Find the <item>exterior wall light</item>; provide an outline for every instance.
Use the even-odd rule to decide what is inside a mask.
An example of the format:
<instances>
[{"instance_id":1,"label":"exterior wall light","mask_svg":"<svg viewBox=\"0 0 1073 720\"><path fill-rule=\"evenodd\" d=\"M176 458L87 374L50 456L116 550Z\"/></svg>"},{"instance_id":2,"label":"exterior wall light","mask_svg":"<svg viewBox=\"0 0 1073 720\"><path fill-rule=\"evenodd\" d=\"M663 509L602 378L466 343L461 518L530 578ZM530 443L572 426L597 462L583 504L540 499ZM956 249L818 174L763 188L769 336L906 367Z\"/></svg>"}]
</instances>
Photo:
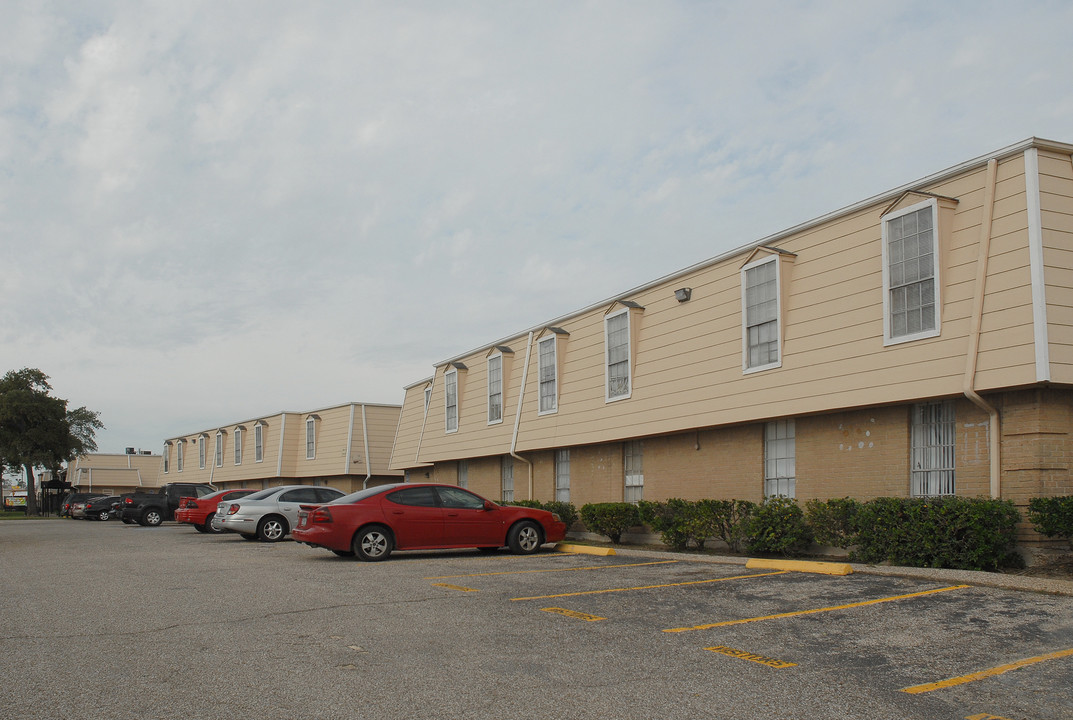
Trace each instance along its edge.
<instances>
[{"instance_id":1,"label":"exterior wall light","mask_svg":"<svg viewBox=\"0 0 1073 720\"><path fill-rule=\"evenodd\" d=\"M691 296L692 289L690 288L686 287L675 290L675 296L678 302L682 303L690 300Z\"/></svg>"}]
</instances>

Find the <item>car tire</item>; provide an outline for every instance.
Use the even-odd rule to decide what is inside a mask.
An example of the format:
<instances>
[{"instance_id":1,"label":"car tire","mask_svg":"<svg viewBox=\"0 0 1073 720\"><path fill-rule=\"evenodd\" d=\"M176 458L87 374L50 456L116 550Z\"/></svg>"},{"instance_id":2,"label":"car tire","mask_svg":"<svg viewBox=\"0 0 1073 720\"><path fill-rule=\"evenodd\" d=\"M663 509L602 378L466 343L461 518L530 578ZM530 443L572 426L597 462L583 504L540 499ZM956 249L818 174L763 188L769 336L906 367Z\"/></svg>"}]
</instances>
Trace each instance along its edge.
<instances>
[{"instance_id":1,"label":"car tire","mask_svg":"<svg viewBox=\"0 0 1073 720\"><path fill-rule=\"evenodd\" d=\"M193 524L194 529L198 532L201 533L206 533L207 531L204 525Z\"/></svg>"},{"instance_id":2,"label":"car tire","mask_svg":"<svg viewBox=\"0 0 1073 720\"><path fill-rule=\"evenodd\" d=\"M163 517L160 511L156 509L149 509L143 513L140 522L141 525L151 527L159 526L163 522Z\"/></svg>"},{"instance_id":3,"label":"car tire","mask_svg":"<svg viewBox=\"0 0 1073 720\"><path fill-rule=\"evenodd\" d=\"M389 557L393 549L393 539L389 529L379 525L371 525L360 530L354 537L352 544L352 550L357 557L364 561L382 561Z\"/></svg>"},{"instance_id":4,"label":"car tire","mask_svg":"<svg viewBox=\"0 0 1073 720\"><path fill-rule=\"evenodd\" d=\"M514 525L508 533L508 546L514 554L531 554L536 552L543 543L542 533L538 524L532 521L526 520Z\"/></svg>"},{"instance_id":5,"label":"car tire","mask_svg":"<svg viewBox=\"0 0 1073 720\"><path fill-rule=\"evenodd\" d=\"M98 521L106 521L110 520L111 515L110 511L101 511L97 516Z\"/></svg>"},{"instance_id":6,"label":"car tire","mask_svg":"<svg viewBox=\"0 0 1073 720\"><path fill-rule=\"evenodd\" d=\"M216 529L212 524L216 514L214 511L207 516L203 526L204 532L214 534L220 534L226 531L222 529Z\"/></svg>"},{"instance_id":7,"label":"car tire","mask_svg":"<svg viewBox=\"0 0 1073 720\"><path fill-rule=\"evenodd\" d=\"M256 537L263 542L278 542L288 533L289 529L285 519L279 516L272 515L262 518L258 523Z\"/></svg>"}]
</instances>

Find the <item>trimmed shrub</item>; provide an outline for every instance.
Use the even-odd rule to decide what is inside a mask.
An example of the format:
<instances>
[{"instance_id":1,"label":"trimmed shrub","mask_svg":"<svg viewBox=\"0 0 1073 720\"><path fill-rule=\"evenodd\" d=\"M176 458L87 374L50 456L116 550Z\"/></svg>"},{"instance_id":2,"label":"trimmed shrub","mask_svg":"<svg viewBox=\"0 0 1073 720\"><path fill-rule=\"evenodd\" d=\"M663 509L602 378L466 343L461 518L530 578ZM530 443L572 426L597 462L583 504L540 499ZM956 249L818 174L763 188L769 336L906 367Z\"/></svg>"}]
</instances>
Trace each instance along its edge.
<instances>
[{"instance_id":1,"label":"trimmed shrub","mask_svg":"<svg viewBox=\"0 0 1073 720\"><path fill-rule=\"evenodd\" d=\"M1016 527L1021 515L1010 501L978 498L940 497L936 498L878 498L865 503L857 514L857 548L850 558L867 563L890 562L897 565L978 570L992 570L1000 567L1020 564L1021 558L1015 551Z\"/></svg>"},{"instance_id":2,"label":"trimmed shrub","mask_svg":"<svg viewBox=\"0 0 1073 720\"><path fill-rule=\"evenodd\" d=\"M761 553L778 553L789 555L800 553L811 543L813 536L812 530L805 521L804 514L800 507L794 499L782 497L769 497L764 500L745 523L747 535L746 544L750 552Z\"/></svg>"},{"instance_id":3,"label":"trimmed shrub","mask_svg":"<svg viewBox=\"0 0 1073 720\"><path fill-rule=\"evenodd\" d=\"M849 498L824 500L811 499L806 502L805 512L806 520L813 531L816 543L843 548L856 544L857 532L857 517L862 506L862 502Z\"/></svg>"},{"instance_id":4,"label":"trimmed shrub","mask_svg":"<svg viewBox=\"0 0 1073 720\"><path fill-rule=\"evenodd\" d=\"M745 544L748 533L747 522L756 511L757 505L751 501L741 500L703 500L699 502L704 509L705 515L710 516L711 528L710 536L718 537L726 544L732 552L741 552Z\"/></svg>"},{"instance_id":5,"label":"trimmed shrub","mask_svg":"<svg viewBox=\"0 0 1073 720\"><path fill-rule=\"evenodd\" d=\"M1028 510L1028 516L1036 531L1048 537L1057 537L1066 539L1070 544L1070 548L1073 549L1073 496L1063 496L1059 497L1048 497L1032 498L1029 503Z\"/></svg>"},{"instance_id":6,"label":"trimmed shrub","mask_svg":"<svg viewBox=\"0 0 1073 720\"><path fill-rule=\"evenodd\" d=\"M580 513L582 521L588 530L609 537L614 544L620 542L621 534L630 528L641 524L640 518L637 506L630 503L602 503L588 504L583 506Z\"/></svg>"},{"instance_id":7,"label":"trimmed shrub","mask_svg":"<svg viewBox=\"0 0 1073 720\"><path fill-rule=\"evenodd\" d=\"M686 550L690 539L689 520L692 513L691 503L685 500L674 498L665 502L639 501L637 507L641 522L660 534L662 542L677 551Z\"/></svg>"}]
</instances>

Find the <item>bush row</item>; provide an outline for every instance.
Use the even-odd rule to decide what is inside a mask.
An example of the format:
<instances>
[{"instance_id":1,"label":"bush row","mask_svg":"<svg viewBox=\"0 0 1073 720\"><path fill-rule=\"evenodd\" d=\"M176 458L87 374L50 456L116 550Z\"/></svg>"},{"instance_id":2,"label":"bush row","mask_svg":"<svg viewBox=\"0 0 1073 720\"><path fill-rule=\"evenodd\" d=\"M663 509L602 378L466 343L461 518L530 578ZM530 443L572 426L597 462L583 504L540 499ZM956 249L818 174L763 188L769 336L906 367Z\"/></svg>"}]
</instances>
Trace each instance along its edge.
<instances>
[{"instance_id":1,"label":"bush row","mask_svg":"<svg viewBox=\"0 0 1073 720\"><path fill-rule=\"evenodd\" d=\"M1021 558L1014 551L1019 513L1010 501L954 497L934 498L880 498L865 502L849 499L809 500L803 509L795 499L773 497L758 503L740 500L670 500L663 502L642 501L635 506L623 503L604 503L582 507L581 518L590 531L609 536L616 543L626 528L647 524L670 548L682 550L692 546L702 550L708 538L719 538L734 552L745 550L751 553L795 555L804 552L812 542L852 549L850 559L868 563L890 562L899 565L972 569L989 569L1020 564Z\"/></svg>"},{"instance_id":2,"label":"bush row","mask_svg":"<svg viewBox=\"0 0 1073 720\"><path fill-rule=\"evenodd\" d=\"M793 555L803 553L812 542L851 550L850 559L860 562L983 570L1022 564L1014 549L1020 513L1010 501L959 497L925 498L879 498L864 502L847 498L807 501L803 509L795 499L773 497L758 503L742 500L685 500L676 498L661 502L587 504L579 511L569 502L520 501L513 504L545 509L555 513L571 527L580 519L589 531L609 537L616 544L628 529L646 524L670 548L683 551L691 546L703 550L708 539L719 538L734 552ZM1027 513L1036 531L1046 536L1065 538L1073 548L1073 496L1031 499Z\"/></svg>"}]
</instances>

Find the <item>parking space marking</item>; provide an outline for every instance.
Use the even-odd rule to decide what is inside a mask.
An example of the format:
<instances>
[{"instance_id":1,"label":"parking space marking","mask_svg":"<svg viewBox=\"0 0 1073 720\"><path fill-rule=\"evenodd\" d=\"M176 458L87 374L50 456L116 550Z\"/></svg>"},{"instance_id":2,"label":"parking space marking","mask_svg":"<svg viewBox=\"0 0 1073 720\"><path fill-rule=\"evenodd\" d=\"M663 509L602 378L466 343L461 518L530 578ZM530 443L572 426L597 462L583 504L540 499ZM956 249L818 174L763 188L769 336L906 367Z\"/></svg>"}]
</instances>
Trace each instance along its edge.
<instances>
[{"instance_id":1,"label":"parking space marking","mask_svg":"<svg viewBox=\"0 0 1073 720\"><path fill-rule=\"evenodd\" d=\"M455 590L463 592L479 592L479 590L462 586L455 585L444 583L431 583L435 587L441 587Z\"/></svg>"},{"instance_id":2,"label":"parking space marking","mask_svg":"<svg viewBox=\"0 0 1073 720\"><path fill-rule=\"evenodd\" d=\"M900 691L911 694L918 694L955 686L1002 674L1017 669L1041 662L1069 656L1073 656L1073 648L1058 651L1039 656L1024 659L974 673L930 683L904 688Z\"/></svg>"},{"instance_id":3,"label":"parking space marking","mask_svg":"<svg viewBox=\"0 0 1073 720\"><path fill-rule=\"evenodd\" d=\"M606 618L585 613L556 607L550 607L548 608L542 608L542 611L558 614L573 618L580 619L591 622L606 620Z\"/></svg>"},{"instance_id":4,"label":"parking space marking","mask_svg":"<svg viewBox=\"0 0 1073 720\"><path fill-rule=\"evenodd\" d=\"M704 648L709 651L718 653L732 657L758 663L775 669L779 669L798 666L794 663L780 660L723 646Z\"/></svg>"},{"instance_id":5,"label":"parking space marking","mask_svg":"<svg viewBox=\"0 0 1073 720\"><path fill-rule=\"evenodd\" d=\"M562 572L630 567L637 567L650 565L671 564L680 562L676 560L665 560L640 563L605 565L598 565L564 568L553 568L530 570L499 571L491 572L441 576L434 576L423 578L427 580L448 579L470 577L479 577L501 575L543 573Z\"/></svg>"},{"instance_id":6,"label":"parking space marking","mask_svg":"<svg viewBox=\"0 0 1073 720\"><path fill-rule=\"evenodd\" d=\"M665 629L664 632L674 633L708 629L761 621L793 617L811 614L866 606L946 592L971 587L967 585L958 585L913 593L835 606L790 612L758 617L719 622L686 627Z\"/></svg>"},{"instance_id":7,"label":"parking space marking","mask_svg":"<svg viewBox=\"0 0 1073 720\"><path fill-rule=\"evenodd\" d=\"M789 571L780 571L776 572L753 574L684 582L621 588L615 588L527 597L511 598L511 601L522 601L598 594L675 587L705 584L730 580L745 579L785 574Z\"/></svg>"}]
</instances>

